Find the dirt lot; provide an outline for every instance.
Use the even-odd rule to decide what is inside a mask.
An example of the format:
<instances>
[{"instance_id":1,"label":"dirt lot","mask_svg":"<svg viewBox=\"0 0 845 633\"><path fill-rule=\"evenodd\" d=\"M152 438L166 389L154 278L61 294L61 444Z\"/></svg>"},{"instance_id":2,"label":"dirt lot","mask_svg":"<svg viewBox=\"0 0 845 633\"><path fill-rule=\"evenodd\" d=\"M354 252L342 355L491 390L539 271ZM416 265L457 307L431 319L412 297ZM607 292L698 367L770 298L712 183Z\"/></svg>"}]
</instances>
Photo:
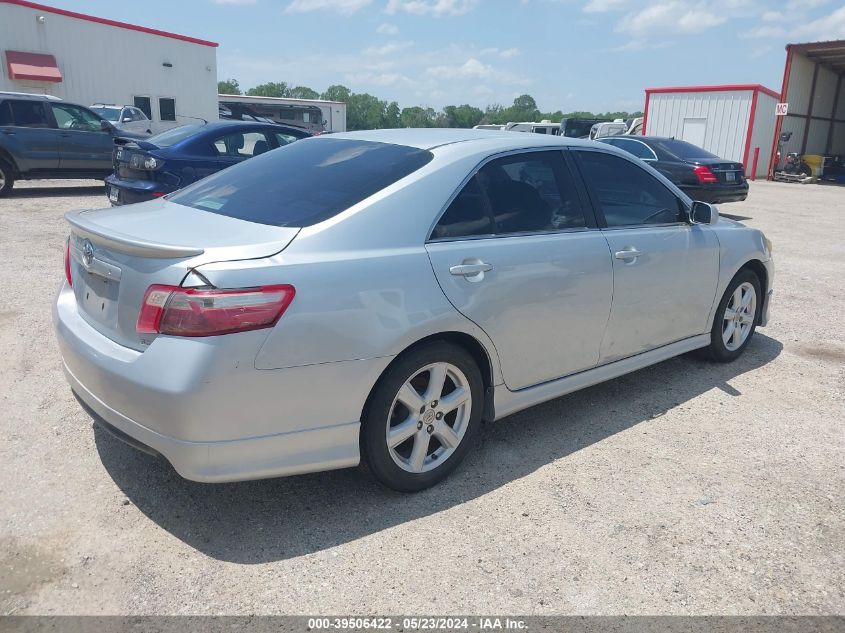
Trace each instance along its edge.
<instances>
[{"instance_id":1,"label":"dirt lot","mask_svg":"<svg viewBox=\"0 0 845 633\"><path fill-rule=\"evenodd\" d=\"M446 484L413 497L388 492L353 470L234 485L199 485L182 480L166 463L141 454L94 429L65 384L50 322L50 304L63 275L64 211L106 203L101 187L56 181L35 186L22 182L10 198L0 200L0 417L0 613L77 614L285 613L744 614L845 614L845 432L845 305L844 188L754 182L749 201L721 209L765 230L774 243L777 272L771 325L758 333L744 357L732 365L714 365L682 357L520 413L486 429L468 460Z\"/></svg>"}]
</instances>

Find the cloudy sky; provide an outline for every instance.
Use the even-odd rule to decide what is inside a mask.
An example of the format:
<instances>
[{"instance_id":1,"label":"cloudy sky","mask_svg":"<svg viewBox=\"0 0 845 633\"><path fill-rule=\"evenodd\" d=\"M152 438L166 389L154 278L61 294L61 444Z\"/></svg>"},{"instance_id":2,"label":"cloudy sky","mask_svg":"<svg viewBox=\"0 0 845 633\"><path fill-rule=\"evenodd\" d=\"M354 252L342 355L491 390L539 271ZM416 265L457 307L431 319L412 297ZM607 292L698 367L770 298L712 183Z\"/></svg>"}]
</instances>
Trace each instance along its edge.
<instances>
[{"instance_id":1,"label":"cloudy sky","mask_svg":"<svg viewBox=\"0 0 845 633\"><path fill-rule=\"evenodd\" d=\"M230 0L145 0L141 3L106 0L42 0L54 6L218 41L218 78L237 78L243 88L274 80L306 85L319 91L336 82L407 106L421 104L437 108L450 104L468 103L482 107L490 103L509 104L517 94L530 93L543 111L642 109L645 87L737 83L760 83L780 91L786 43L845 38L845 3L841 0Z\"/></svg>"}]
</instances>

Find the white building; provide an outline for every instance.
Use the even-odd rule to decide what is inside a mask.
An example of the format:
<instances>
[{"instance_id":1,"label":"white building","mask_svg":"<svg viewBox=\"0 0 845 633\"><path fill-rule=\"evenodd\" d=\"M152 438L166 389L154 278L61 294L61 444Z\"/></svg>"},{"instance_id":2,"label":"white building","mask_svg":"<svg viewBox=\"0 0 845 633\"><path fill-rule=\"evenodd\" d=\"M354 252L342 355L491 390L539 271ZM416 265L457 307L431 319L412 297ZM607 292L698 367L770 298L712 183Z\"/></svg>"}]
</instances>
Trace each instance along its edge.
<instances>
[{"instance_id":1,"label":"white building","mask_svg":"<svg viewBox=\"0 0 845 633\"><path fill-rule=\"evenodd\" d=\"M0 0L0 54L3 60L0 75L0 91L9 91L50 94L81 105L102 103L135 105L145 111L152 120L154 132L192 121L192 117L213 120L218 119L216 53L217 43L51 7L23 0Z\"/></svg>"},{"instance_id":2,"label":"white building","mask_svg":"<svg viewBox=\"0 0 845 633\"><path fill-rule=\"evenodd\" d=\"M287 123L308 129L312 131L346 132L347 103L334 101L237 95L219 94L218 98L220 103L224 107L228 104L242 104L247 106L258 115L264 116L282 124Z\"/></svg>"},{"instance_id":3,"label":"white building","mask_svg":"<svg viewBox=\"0 0 845 633\"><path fill-rule=\"evenodd\" d=\"M760 85L742 85L698 86L646 89L643 128L643 135L673 137L685 140L727 160L743 163L748 178L766 177L769 170L772 142L776 124L775 111L779 96L776 92Z\"/></svg>"}]
</instances>

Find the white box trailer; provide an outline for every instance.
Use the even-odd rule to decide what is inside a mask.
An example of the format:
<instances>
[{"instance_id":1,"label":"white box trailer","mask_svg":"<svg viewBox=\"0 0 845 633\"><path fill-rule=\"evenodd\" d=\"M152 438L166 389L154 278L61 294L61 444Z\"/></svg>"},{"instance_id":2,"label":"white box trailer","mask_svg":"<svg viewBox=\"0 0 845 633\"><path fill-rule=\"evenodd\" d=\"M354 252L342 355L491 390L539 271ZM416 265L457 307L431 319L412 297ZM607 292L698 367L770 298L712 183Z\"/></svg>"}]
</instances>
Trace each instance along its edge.
<instances>
[{"instance_id":1,"label":"white box trailer","mask_svg":"<svg viewBox=\"0 0 845 633\"><path fill-rule=\"evenodd\" d=\"M724 159L742 163L749 179L766 176L769 170L771 141L775 127L775 108L779 95L774 91L758 84L647 88L642 129L644 135L670 137L686 140Z\"/></svg>"},{"instance_id":2,"label":"white box trailer","mask_svg":"<svg viewBox=\"0 0 845 633\"><path fill-rule=\"evenodd\" d=\"M221 109L230 107L234 104L239 104L247 107L257 114L283 124L289 124L305 128L311 131L346 132L346 120L347 104L343 102L318 100L219 94L218 98Z\"/></svg>"},{"instance_id":3,"label":"white box trailer","mask_svg":"<svg viewBox=\"0 0 845 633\"><path fill-rule=\"evenodd\" d=\"M217 43L205 40L52 7L22 0L0 0L0 91L47 94L86 106L98 103L137 106L151 118L153 132L192 122L195 118L211 120L217 119L217 76L216 57Z\"/></svg>"}]
</instances>

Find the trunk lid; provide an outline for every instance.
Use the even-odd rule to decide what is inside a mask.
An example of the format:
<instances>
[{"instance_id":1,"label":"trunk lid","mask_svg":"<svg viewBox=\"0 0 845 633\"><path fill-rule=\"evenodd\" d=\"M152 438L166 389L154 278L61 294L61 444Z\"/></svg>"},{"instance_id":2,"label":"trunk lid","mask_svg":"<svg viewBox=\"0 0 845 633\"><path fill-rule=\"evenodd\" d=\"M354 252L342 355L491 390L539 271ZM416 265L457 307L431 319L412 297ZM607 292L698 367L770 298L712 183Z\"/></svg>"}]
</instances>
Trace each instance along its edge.
<instances>
[{"instance_id":1,"label":"trunk lid","mask_svg":"<svg viewBox=\"0 0 845 633\"><path fill-rule=\"evenodd\" d=\"M156 336L136 333L136 324L144 294L149 286L155 284L180 285L193 268L211 262L253 259L270 256L284 249L298 233L298 228L268 226L244 221L183 206L161 199L127 207L69 212L65 217L71 226L70 259L73 287L80 314L94 328L117 343L138 350L144 350Z\"/></svg>"},{"instance_id":2,"label":"trunk lid","mask_svg":"<svg viewBox=\"0 0 845 633\"><path fill-rule=\"evenodd\" d=\"M710 160L704 159L695 160L695 164L706 166L712 171L719 183L728 185L741 184L745 179L744 168L741 163L726 161L720 158Z\"/></svg>"}]
</instances>

